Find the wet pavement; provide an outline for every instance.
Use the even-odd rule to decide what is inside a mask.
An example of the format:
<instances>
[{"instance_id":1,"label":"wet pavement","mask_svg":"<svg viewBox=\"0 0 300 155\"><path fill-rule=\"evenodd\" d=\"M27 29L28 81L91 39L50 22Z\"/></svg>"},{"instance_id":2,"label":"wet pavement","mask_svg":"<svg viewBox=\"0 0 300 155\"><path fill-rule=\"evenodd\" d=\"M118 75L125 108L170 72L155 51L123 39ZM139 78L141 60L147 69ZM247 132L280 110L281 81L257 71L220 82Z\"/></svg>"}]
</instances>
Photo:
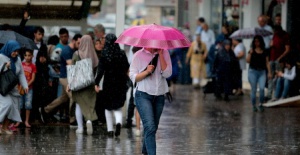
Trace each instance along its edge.
<instances>
[{"instance_id":1,"label":"wet pavement","mask_svg":"<svg viewBox=\"0 0 300 155\"><path fill-rule=\"evenodd\" d=\"M252 112L249 95L245 95L242 97L231 97L231 102L217 101L211 93L204 98L201 90L195 90L190 86L176 86L176 90L173 94L174 98L174 103L166 103L157 134L157 155L210 154L241 155L260 154L285 155L300 154L300 107L288 107L266 108L264 112ZM67 126L34 126L30 129L21 128L13 135L0 135L0 155L10 154L14 155L49 154L95 154L124 155L141 154L141 143L142 137L135 137L135 128L129 129L122 128L120 138L109 138L104 133L104 128L97 127L93 135L89 136L85 134L76 136L75 129L71 129Z\"/></svg>"}]
</instances>

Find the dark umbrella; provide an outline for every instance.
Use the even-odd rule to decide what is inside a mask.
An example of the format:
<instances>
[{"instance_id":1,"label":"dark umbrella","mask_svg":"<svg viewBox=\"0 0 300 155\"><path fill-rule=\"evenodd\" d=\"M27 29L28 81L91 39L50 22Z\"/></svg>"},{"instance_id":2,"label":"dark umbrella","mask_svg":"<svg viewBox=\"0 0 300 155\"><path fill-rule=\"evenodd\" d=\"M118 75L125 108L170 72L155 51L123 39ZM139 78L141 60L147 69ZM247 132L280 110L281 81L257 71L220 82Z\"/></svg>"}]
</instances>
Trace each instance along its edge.
<instances>
[{"instance_id":1,"label":"dark umbrella","mask_svg":"<svg viewBox=\"0 0 300 155\"><path fill-rule=\"evenodd\" d=\"M15 40L19 43L21 47L31 50L38 49L38 48L34 42L30 39L26 37L25 37L22 35L13 31L5 31L1 30L0 33L0 43L6 44L5 43L10 40Z\"/></svg>"},{"instance_id":2,"label":"dark umbrella","mask_svg":"<svg viewBox=\"0 0 300 155\"><path fill-rule=\"evenodd\" d=\"M263 37L269 36L273 34L273 33L267 30L260 28L256 27L254 28L248 28L240 29L234 32L230 37L230 38L235 39L245 39L254 38L254 36L259 35Z\"/></svg>"}]
</instances>

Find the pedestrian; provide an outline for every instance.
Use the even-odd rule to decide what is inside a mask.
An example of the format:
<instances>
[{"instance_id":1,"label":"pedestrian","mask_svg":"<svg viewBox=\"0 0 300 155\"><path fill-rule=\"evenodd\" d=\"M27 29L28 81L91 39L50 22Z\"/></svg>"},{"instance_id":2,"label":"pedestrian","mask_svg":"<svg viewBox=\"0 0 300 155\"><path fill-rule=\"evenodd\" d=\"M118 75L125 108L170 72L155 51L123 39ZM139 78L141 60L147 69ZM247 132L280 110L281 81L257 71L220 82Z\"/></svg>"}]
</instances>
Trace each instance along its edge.
<instances>
[{"instance_id":1,"label":"pedestrian","mask_svg":"<svg viewBox=\"0 0 300 155\"><path fill-rule=\"evenodd\" d=\"M215 34L209 27L205 22L203 25L202 23L202 27L203 31L202 29L200 36L201 34L201 38L202 42L204 42L206 46L207 49L205 50L209 50L212 45L214 44L216 39L215 38ZM226 34L227 36L229 35L227 34Z\"/></svg>"},{"instance_id":2,"label":"pedestrian","mask_svg":"<svg viewBox=\"0 0 300 155\"><path fill-rule=\"evenodd\" d=\"M256 106L256 99L257 83L259 86L259 109L260 111L264 111L264 109L262 105L264 102L264 91L266 80L266 71L267 69L269 79L272 77L271 72L269 61L269 59L264 43L263 37L258 35L254 37L254 38L251 45L251 48L246 59L246 60L249 64L248 77L249 82L251 86L251 100L252 104L254 113L258 110Z\"/></svg>"},{"instance_id":3,"label":"pedestrian","mask_svg":"<svg viewBox=\"0 0 300 155\"><path fill-rule=\"evenodd\" d=\"M51 55L51 54L54 50L56 46L59 42L59 37L57 35L53 35L51 36L50 36L48 40L47 45L48 51L47 49L48 57L52 56Z\"/></svg>"},{"instance_id":4,"label":"pedestrian","mask_svg":"<svg viewBox=\"0 0 300 155\"><path fill-rule=\"evenodd\" d=\"M104 47L104 43L103 45L100 39L96 39L95 44L95 50L98 57L100 60L101 55L101 51L102 51Z\"/></svg>"},{"instance_id":5,"label":"pedestrian","mask_svg":"<svg viewBox=\"0 0 300 155\"><path fill-rule=\"evenodd\" d=\"M105 109L103 104L101 104L102 92L98 92L100 93L97 93L97 97L95 109L98 117L98 122L99 120L100 125L102 125L106 123L105 113ZM96 39L95 44L95 50L99 60L100 60L102 51L104 47L104 44L105 43L101 42L101 39ZM99 85L102 85L103 84L103 80L101 80ZM106 41L104 40L102 40L102 41ZM99 105L98 103L99 101Z\"/></svg>"},{"instance_id":6,"label":"pedestrian","mask_svg":"<svg viewBox=\"0 0 300 155\"><path fill-rule=\"evenodd\" d=\"M287 98L289 91L290 84L292 80L296 77L296 68L294 64L294 63L291 62L291 60L287 60L286 62L285 60L285 65L284 72L280 71L277 74L278 77L276 87L275 96L275 100Z\"/></svg>"},{"instance_id":7,"label":"pedestrian","mask_svg":"<svg viewBox=\"0 0 300 155\"><path fill-rule=\"evenodd\" d=\"M205 43L201 41L201 37L200 34L197 34L197 38L196 41L192 42L187 54L186 55L186 64L190 63L190 68L191 72L190 76L192 77L193 81L194 82L192 82L195 89L199 89L200 87L200 80L206 77L205 66L205 62L204 62L207 56L207 49Z\"/></svg>"},{"instance_id":8,"label":"pedestrian","mask_svg":"<svg viewBox=\"0 0 300 155\"><path fill-rule=\"evenodd\" d=\"M108 135L111 136L115 135L116 137L120 135L121 130L122 118L122 108L124 105L126 98L126 94L128 87L127 85L129 64L126 55L124 51L121 51L119 44L115 43L117 37L113 34L107 34L105 38L105 43L99 63L97 71L97 75L95 81L95 88L96 92L100 91L99 83L103 76L105 77L103 83L102 95L101 104L104 104L106 120ZM115 134L113 131L113 114L115 117L116 127Z\"/></svg>"},{"instance_id":9,"label":"pedestrian","mask_svg":"<svg viewBox=\"0 0 300 155\"><path fill-rule=\"evenodd\" d=\"M215 75L213 73L215 58L217 54L223 46L223 44L222 44L224 40L224 38L222 37L218 37L216 40L215 44L211 46L210 50L209 48L208 54L206 60L206 69L210 69L210 71L208 71L212 74L209 76L206 77L208 78L215 78Z\"/></svg>"},{"instance_id":10,"label":"pedestrian","mask_svg":"<svg viewBox=\"0 0 300 155\"><path fill-rule=\"evenodd\" d=\"M245 71L246 67L246 50L244 45L240 39L232 39L232 41L234 48L233 50L235 55L239 62L239 69L237 75L237 83L235 88L236 90L235 95L243 95L242 86L242 74L244 69Z\"/></svg>"},{"instance_id":11,"label":"pedestrian","mask_svg":"<svg viewBox=\"0 0 300 155\"><path fill-rule=\"evenodd\" d=\"M94 28L94 33L96 41L97 47L96 51L99 59L100 61L101 54L103 49L105 45L105 27L101 24L97 24ZM96 109L98 117L99 120L98 120L101 125L106 123L105 109L103 104L101 104L101 99L103 95L103 93L102 92L98 92L97 95L97 100ZM101 80L101 85L103 82L103 80ZM101 49L101 48L102 47L101 53L99 50Z\"/></svg>"},{"instance_id":12,"label":"pedestrian","mask_svg":"<svg viewBox=\"0 0 300 155\"><path fill-rule=\"evenodd\" d=\"M46 48L47 50L47 48L46 44L43 43L44 31L44 29L40 26L39 26L35 28L34 33L34 38L33 40L38 48L39 49L34 49L33 54L32 62L35 64L36 59L37 55L41 48L44 49Z\"/></svg>"},{"instance_id":13,"label":"pedestrian","mask_svg":"<svg viewBox=\"0 0 300 155\"><path fill-rule=\"evenodd\" d=\"M94 32L96 39L99 39L103 45L104 43L105 45L105 27L101 24L97 24L94 28Z\"/></svg>"},{"instance_id":14,"label":"pedestrian","mask_svg":"<svg viewBox=\"0 0 300 155\"><path fill-rule=\"evenodd\" d=\"M136 53L133 58L132 62L130 66L130 70L129 75L133 83L137 82L135 97L136 106L141 117L144 128L144 137L143 142L142 153L152 155L156 154L156 133L158 128L160 117L162 113L165 102L165 98L164 94L168 93L168 85L166 79L171 76L172 72L172 68L170 56L167 50L152 48L143 48Z\"/></svg>"},{"instance_id":15,"label":"pedestrian","mask_svg":"<svg viewBox=\"0 0 300 155\"><path fill-rule=\"evenodd\" d=\"M203 17L199 17L197 20L196 25L197 23L196 31L195 32L195 36L197 34L201 34L202 30L203 30L202 26L203 26L204 23L205 25L205 19ZM196 40L196 37L194 37L194 40Z\"/></svg>"},{"instance_id":16,"label":"pedestrian","mask_svg":"<svg viewBox=\"0 0 300 155\"><path fill-rule=\"evenodd\" d=\"M132 79L128 79L128 84L131 89L130 90L130 94L129 103L127 111L127 117L125 127L127 128L131 128L133 126L132 123L132 118L135 114L136 124L136 129L135 134L136 136L140 136L141 135L140 126L140 116L136 108L135 109L136 105L134 101L134 91L133 91L136 86L136 83L134 83L130 80ZM136 47L132 46L130 51L128 51L132 53L128 55L128 62L130 63L132 62L132 58L135 53L141 49L143 48L139 47Z\"/></svg>"},{"instance_id":17,"label":"pedestrian","mask_svg":"<svg viewBox=\"0 0 300 155\"><path fill-rule=\"evenodd\" d=\"M42 120L45 122L47 122L48 114L64 103L66 103L69 99L69 110L68 114L72 115L71 111L73 110L71 108L73 104L71 93L72 92L66 92L67 84L67 71L66 66L72 64L72 59L74 52L78 49L80 41L80 40L82 36L81 34L76 34L73 38L72 40L67 46L63 48L60 59L60 76L59 81L62 85L63 87L62 91L62 95L53 101L45 107L40 109ZM72 116L70 116L70 120L69 121L71 126L75 126L76 124L75 118Z\"/></svg>"},{"instance_id":18,"label":"pedestrian","mask_svg":"<svg viewBox=\"0 0 300 155\"><path fill-rule=\"evenodd\" d=\"M69 31L65 28L61 28L59 31L59 37L60 41L59 42L56 46L56 48L60 48L62 49L67 46L68 46L69 38Z\"/></svg>"},{"instance_id":19,"label":"pedestrian","mask_svg":"<svg viewBox=\"0 0 300 155\"><path fill-rule=\"evenodd\" d=\"M33 84L35 80L36 72L37 72L36 67L32 62L33 56L33 51L29 50L26 50L24 57L25 62L22 62L22 65L26 79L28 86L28 93L21 96L20 108L22 111L23 107L24 107L26 111L25 114L25 126L28 128L32 127L31 126L29 123L30 114L32 107L33 88ZM15 127L19 127L19 123L16 123Z\"/></svg>"},{"instance_id":20,"label":"pedestrian","mask_svg":"<svg viewBox=\"0 0 300 155\"><path fill-rule=\"evenodd\" d=\"M86 120L87 134L90 135L93 133L92 121L98 120L97 115L95 110L96 98L97 96L95 91L94 90L94 85L92 85L85 88L81 89L77 91L72 91L72 98L73 100L76 104L75 114L77 122L78 127L76 131L77 134L82 134L83 132L83 123L82 114ZM99 61L96 53L95 50L93 41L90 35L85 35L81 38L78 50L73 55L72 62L73 66L78 61L82 60L83 59L91 59L92 61L92 66L90 66L94 71L95 74L97 67Z\"/></svg>"},{"instance_id":21,"label":"pedestrian","mask_svg":"<svg viewBox=\"0 0 300 155\"><path fill-rule=\"evenodd\" d=\"M8 128L9 123L10 125L10 120L13 121L18 122L22 122L22 120L19 111L19 103L20 97L21 97L17 88L17 87L13 88L6 96L0 94L0 122L2 123L1 134L12 134L12 133ZM28 93L28 85L25 77L24 72L20 58L18 56L18 51L20 48L20 46L18 42L11 40L10 40L1 48L0 53L0 66L2 69L3 65L6 65L5 69L9 68L18 76L20 84L21 84L23 88L25 93Z\"/></svg>"},{"instance_id":22,"label":"pedestrian","mask_svg":"<svg viewBox=\"0 0 300 155\"><path fill-rule=\"evenodd\" d=\"M40 118L40 114L38 111L39 108L47 106L48 103L50 103L50 99L52 95L50 89L53 85L52 79L51 81L49 71L50 71L49 58L47 53L47 49L43 49L41 48L37 55L36 60L36 68L37 72L35 77L35 81L33 84L33 107L32 111L33 119L35 119L35 120Z\"/></svg>"},{"instance_id":23,"label":"pedestrian","mask_svg":"<svg viewBox=\"0 0 300 155\"><path fill-rule=\"evenodd\" d=\"M234 53L231 48L231 42L228 40L223 40L223 45L219 52L217 54L215 60L214 67L214 71L216 74L216 80L217 84L216 91L215 93L217 98L221 98L221 94L224 93L224 100L228 102L230 97L228 96L232 94L232 90L233 84L232 86L233 81L236 81L235 76L237 71L239 67L238 61L234 54Z\"/></svg>"},{"instance_id":24,"label":"pedestrian","mask_svg":"<svg viewBox=\"0 0 300 155\"><path fill-rule=\"evenodd\" d=\"M282 29L283 28L279 25L275 25L274 28L274 35L272 41L271 41L270 58L269 58L272 77L272 78L268 80L268 89L267 100L269 100L273 98L273 93L274 85L276 85L276 73L282 69L279 62L281 62L281 60L283 60L290 51L290 41L288 33Z\"/></svg>"}]
</instances>

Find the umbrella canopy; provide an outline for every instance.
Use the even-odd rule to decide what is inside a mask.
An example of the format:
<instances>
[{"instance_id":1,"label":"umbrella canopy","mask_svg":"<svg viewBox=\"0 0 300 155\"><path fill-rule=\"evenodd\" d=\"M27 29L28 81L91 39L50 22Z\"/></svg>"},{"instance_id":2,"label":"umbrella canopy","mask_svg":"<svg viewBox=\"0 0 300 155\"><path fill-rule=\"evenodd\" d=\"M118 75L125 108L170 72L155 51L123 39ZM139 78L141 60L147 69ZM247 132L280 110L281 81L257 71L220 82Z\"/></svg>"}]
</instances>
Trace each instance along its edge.
<instances>
[{"instance_id":1,"label":"umbrella canopy","mask_svg":"<svg viewBox=\"0 0 300 155\"><path fill-rule=\"evenodd\" d=\"M240 29L234 32L230 37L230 38L235 39L245 39L252 38L257 35L259 35L263 37L269 36L273 34L273 33L267 30L261 28L257 28L258 27L254 28L250 28Z\"/></svg>"},{"instance_id":2,"label":"umbrella canopy","mask_svg":"<svg viewBox=\"0 0 300 155\"><path fill-rule=\"evenodd\" d=\"M151 25L132 26L134 27L129 28L122 33L116 41L116 43L126 44L129 45L139 47L157 48L164 49L171 49L183 47L188 47L190 46L190 42L180 31L176 29L171 27L167 27L154 24L149 24Z\"/></svg>"},{"instance_id":3,"label":"umbrella canopy","mask_svg":"<svg viewBox=\"0 0 300 155\"><path fill-rule=\"evenodd\" d=\"M25 37L22 35L13 31L5 31L1 30L0 33L0 43L6 44L5 43L9 40L15 40L19 43L21 47L31 50L38 49L38 48L34 42L30 39L26 37Z\"/></svg>"}]
</instances>

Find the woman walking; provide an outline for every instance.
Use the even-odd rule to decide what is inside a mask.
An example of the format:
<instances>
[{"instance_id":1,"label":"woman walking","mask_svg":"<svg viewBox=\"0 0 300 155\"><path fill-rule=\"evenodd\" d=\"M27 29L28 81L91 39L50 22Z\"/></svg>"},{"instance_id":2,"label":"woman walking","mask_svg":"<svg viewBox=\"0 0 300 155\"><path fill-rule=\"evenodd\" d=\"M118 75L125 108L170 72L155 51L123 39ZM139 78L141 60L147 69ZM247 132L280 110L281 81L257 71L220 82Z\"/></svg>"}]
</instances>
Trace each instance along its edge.
<instances>
[{"instance_id":1,"label":"woman walking","mask_svg":"<svg viewBox=\"0 0 300 155\"><path fill-rule=\"evenodd\" d=\"M216 86L215 94L217 98L221 98L221 94L224 93L224 101L228 102L229 100L229 95L232 94L232 81L237 81L236 77L236 73L239 69L239 66L238 61L234 54L234 53L231 48L231 43L229 40L225 40L224 42L223 40L223 46L217 54L215 59L214 66L214 71L216 74L217 88Z\"/></svg>"},{"instance_id":2,"label":"woman walking","mask_svg":"<svg viewBox=\"0 0 300 155\"><path fill-rule=\"evenodd\" d=\"M172 73L172 67L169 53L167 50L150 48L143 48L136 53L133 58L132 62L130 66L130 70L129 75L133 83L137 82L135 97L136 106L141 117L144 128L144 135L142 152L143 154L156 155L156 132L158 128L160 117L162 113L165 101L164 94L168 92L168 87L167 83L166 78L170 77Z\"/></svg>"},{"instance_id":3,"label":"woman walking","mask_svg":"<svg viewBox=\"0 0 300 155\"><path fill-rule=\"evenodd\" d=\"M200 81L201 79L206 77L205 64L204 60L206 59L207 55L207 49L205 43L201 41L201 37L200 34L197 34L197 39L191 45L186 56L186 64L188 64L190 60L190 65L191 75L193 82L192 82L195 89L201 88L200 87Z\"/></svg>"},{"instance_id":4,"label":"woman walking","mask_svg":"<svg viewBox=\"0 0 300 155\"><path fill-rule=\"evenodd\" d=\"M96 113L95 109L96 97L96 93L94 90L94 85L92 85L77 91L72 91L72 98L73 100L76 104L75 114L78 126L78 128L76 131L77 134L82 134L83 132L83 121L82 114L87 121L86 120L87 133L90 136L93 132L92 121L96 120L98 119ZM92 61L92 67L95 72L99 61L97 55L95 51L94 45L90 35L85 35L80 39L80 44L78 50L73 55L72 62L74 65L77 61L90 58Z\"/></svg>"},{"instance_id":5,"label":"woman walking","mask_svg":"<svg viewBox=\"0 0 300 155\"><path fill-rule=\"evenodd\" d=\"M260 101L259 108L260 111L264 111L262 104L264 101L264 91L266 80L266 69L268 72L268 78L272 77L270 70L269 59L267 53L265 49L265 45L262 37L257 35L258 36L255 36L252 42L251 48L246 59L246 60L249 64L248 79L250 83L251 87L251 100L253 107L253 111L256 112L257 110L256 103L256 99L257 83L259 86L259 92L260 90L259 101Z\"/></svg>"},{"instance_id":6,"label":"woman walking","mask_svg":"<svg viewBox=\"0 0 300 155\"><path fill-rule=\"evenodd\" d=\"M2 127L0 131L1 134L12 134L12 132L8 128L9 123L10 125L10 120L13 121L18 122L22 122L20 115L19 108L20 95L17 86L11 90L8 94L4 96L0 94L0 122L2 122ZM9 41L4 45L0 51L0 68L2 68L4 64L5 66L5 70L10 69L18 76L20 84L21 84L24 89L26 94L28 93L28 87L27 83L22 66L20 58L18 56L18 51L20 48L20 46L18 42L12 40L10 41Z\"/></svg>"},{"instance_id":7,"label":"woman walking","mask_svg":"<svg viewBox=\"0 0 300 155\"><path fill-rule=\"evenodd\" d=\"M100 92L99 82L104 75L103 87L102 92L103 93L101 101L105 108L105 112L106 120L108 134L111 138L114 135L119 136L121 131L122 117L122 109L121 109L124 105L126 98L126 93L128 88L127 84L128 76L128 72L129 66L125 52L121 50L119 44L115 43L117 37L113 34L107 34L105 38L105 43L104 48L101 55L98 67L97 74L95 82L95 88L96 92ZM113 114L116 120L116 127L115 134L113 131Z\"/></svg>"}]
</instances>

